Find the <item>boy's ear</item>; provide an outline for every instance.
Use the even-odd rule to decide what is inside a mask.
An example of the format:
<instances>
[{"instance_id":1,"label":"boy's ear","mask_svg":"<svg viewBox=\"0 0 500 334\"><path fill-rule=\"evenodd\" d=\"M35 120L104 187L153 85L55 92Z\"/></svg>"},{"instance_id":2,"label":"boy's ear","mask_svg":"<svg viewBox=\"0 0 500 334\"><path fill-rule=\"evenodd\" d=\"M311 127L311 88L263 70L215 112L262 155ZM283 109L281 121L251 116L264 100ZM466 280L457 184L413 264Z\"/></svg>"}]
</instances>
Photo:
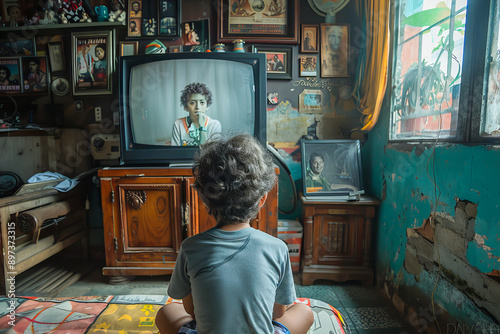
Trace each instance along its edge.
<instances>
[{"instance_id":1,"label":"boy's ear","mask_svg":"<svg viewBox=\"0 0 500 334\"><path fill-rule=\"evenodd\" d=\"M261 208L265 203L267 199L267 195L268 197L267 192L259 201L259 208Z\"/></svg>"}]
</instances>

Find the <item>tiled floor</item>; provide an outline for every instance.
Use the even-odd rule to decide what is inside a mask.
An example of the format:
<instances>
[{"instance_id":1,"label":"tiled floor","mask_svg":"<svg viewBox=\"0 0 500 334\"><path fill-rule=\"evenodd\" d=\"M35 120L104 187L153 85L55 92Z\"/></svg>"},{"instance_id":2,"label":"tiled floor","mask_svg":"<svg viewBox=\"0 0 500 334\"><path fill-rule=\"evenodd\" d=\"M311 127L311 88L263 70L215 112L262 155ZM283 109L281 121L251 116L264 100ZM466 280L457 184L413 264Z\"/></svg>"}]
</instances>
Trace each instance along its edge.
<instances>
[{"instance_id":1,"label":"tiled floor","mask_svg":"<svg viewBox=\"0 0 500 334\"><path fill-rule=\"evenodd\" d=\"M314 285L308 286L296 284L297 296L321 300L337 308L344 317L352 333L366 333L375 334L380 333L389 334L396 333L401 334L416 333L413 329L405 322L386 297L375 287L363 287L355 282L349 283L338 283L330 281L316 281ZM113 285L108 283L107 279L100 273L103 263L93 262L90 271L70 286L58 292L56 296L61 297L100 295L125 295L134 294L161 295L166 294L169 276L138 276L126 283ZM296 276L296 283L300 283L300 277Z\"/></svg>"}]
</instances>

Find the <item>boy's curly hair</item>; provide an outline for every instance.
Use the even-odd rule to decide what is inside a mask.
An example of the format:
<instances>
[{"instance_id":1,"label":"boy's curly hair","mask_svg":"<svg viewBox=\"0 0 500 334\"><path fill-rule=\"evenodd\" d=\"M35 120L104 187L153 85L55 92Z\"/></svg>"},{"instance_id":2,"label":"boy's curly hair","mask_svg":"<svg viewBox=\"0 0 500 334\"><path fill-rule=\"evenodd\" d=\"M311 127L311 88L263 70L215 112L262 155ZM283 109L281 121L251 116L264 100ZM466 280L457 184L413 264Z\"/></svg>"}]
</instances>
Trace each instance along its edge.
<instances>
[{"instance_id":1,"label":"boy's curly hair","mask_svg":"<svg viewBox=\"0 0 500 334\"><path fill-rule=\"evenodd\" d=\"M212 103L212 92L208 89L206 85L202 83L193 83L186 85L186 86L181 92L181 99L180 97L182 107L186 108L189 96L193 94L200 94L204 95L207 103L207 107L209 107Z\"/></svg>"},{"instance_id":2,"label":"boy's curly hair","mask_svg":"<svg viewBox=\"0 0 500 334\"><path fill-rule=\"evenodd\" d=\"M207 207L208 211L216 220L218 226L247 222L257 216L259 209L259 200L273 188L277 180L271 155L260 143L257 139L248 134L243 133L231 136L219 134L211 137L205 144L201 145L201 149L195 157L193 172L195 176L194 187Z\"/></svg>"}]
</instances>

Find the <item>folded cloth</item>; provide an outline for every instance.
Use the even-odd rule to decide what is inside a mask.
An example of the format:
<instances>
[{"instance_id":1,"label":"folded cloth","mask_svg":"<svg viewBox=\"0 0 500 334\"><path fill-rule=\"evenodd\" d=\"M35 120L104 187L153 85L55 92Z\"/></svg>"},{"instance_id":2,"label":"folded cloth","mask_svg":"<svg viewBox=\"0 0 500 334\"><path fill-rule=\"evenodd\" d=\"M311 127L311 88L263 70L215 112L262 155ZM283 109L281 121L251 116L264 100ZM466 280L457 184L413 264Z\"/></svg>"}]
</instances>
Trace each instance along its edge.
<instances>
[{"instance_id":1,"label":"folded cloth","mask_svg":"<svg viewBox=\"0 0 500 334\"><path fill-rule=\"evenodd\" d=\"M33 183L51 180L61 179L61 182L57 184L54 188L55 189L61 192L66 192L70 190L77 185L79 181L71 179L59 173L47 171L48 172L39 173L34 175L27 180L27 183Z\"/></svg>"}]
</instances>

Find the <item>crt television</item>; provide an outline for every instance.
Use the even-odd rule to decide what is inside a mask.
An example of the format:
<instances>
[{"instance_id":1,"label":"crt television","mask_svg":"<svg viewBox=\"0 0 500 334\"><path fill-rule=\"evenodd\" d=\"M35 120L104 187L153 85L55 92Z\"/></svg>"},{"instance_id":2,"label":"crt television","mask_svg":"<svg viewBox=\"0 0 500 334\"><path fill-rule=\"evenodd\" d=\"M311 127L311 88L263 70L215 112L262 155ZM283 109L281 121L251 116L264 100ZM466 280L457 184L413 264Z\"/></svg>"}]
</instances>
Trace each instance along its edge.
<instances>
[{"instance_id":1,"label":"crt television","mask_svg":"<svg viewBox=\"0 0 500 334\"><path fill-rule=\"evenodd\" d=\"M161 165L165 166L191 162L198 146L171 145L174 122L189 115L181 103L181 93L186 86L192 83L203 83L212 92L212 103L206 112L207 116L220 122L222 132L231 131L243 131L252 134L265 146L266 138L266 63L264 54L254 53L179 53L152 55L125 56L120 58L119 90L121 119L120 125L121 155L121 165L135 166L144 165Z\"/></svg>"}]
</instances>

